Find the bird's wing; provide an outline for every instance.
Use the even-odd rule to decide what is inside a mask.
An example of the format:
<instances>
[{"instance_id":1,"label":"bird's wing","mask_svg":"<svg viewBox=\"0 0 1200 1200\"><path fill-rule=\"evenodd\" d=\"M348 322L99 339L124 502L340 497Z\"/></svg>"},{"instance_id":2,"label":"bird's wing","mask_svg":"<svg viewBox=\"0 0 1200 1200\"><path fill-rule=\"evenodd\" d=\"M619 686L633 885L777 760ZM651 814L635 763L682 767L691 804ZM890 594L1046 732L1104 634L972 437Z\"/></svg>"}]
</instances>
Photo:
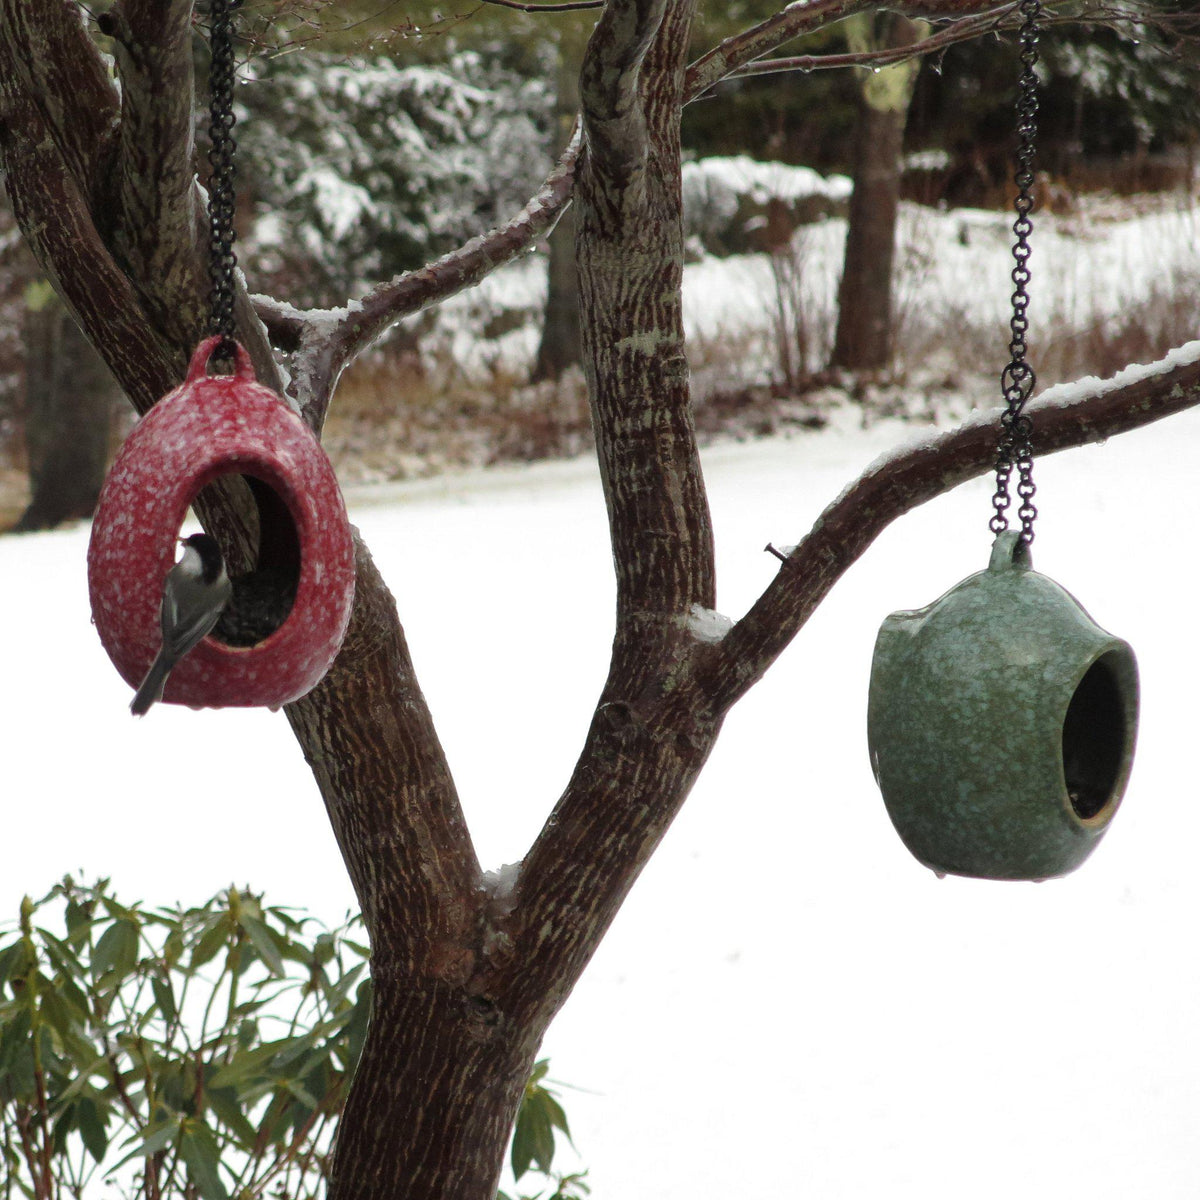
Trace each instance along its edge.
<instances>
[{"instance_id":1,"label":"bird's wing","mask_svg":"<svg viewBox=\"0 0 1200 1200\"><path fill-rule=\"evenodd\" d=\"M178 661L212 630L220 616L221 608L212 604L212 594L210 590L186 580L182 581L168 579L162 606L162 624L163 646L173 661Z\"/></svg>"}]
</instances>

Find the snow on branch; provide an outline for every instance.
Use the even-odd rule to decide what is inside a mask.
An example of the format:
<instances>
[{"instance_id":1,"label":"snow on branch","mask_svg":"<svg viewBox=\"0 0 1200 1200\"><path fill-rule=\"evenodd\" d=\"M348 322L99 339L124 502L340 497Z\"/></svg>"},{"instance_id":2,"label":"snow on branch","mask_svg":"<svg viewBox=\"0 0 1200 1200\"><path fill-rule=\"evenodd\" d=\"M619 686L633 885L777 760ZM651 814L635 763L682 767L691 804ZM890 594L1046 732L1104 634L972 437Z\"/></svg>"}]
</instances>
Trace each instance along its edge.
<instances>
[{"instance_id":1,"label":"snow on branch","mask_svg":"<svg viewBox=\"0 0 1200 1200\"><path fill-rule=\"evenodd\" d=\"M536 240L550 233L570 199L581 141L578 127L567 148L539 190L513 219L419 269L401 274L339 310L303 311L265 296L254 296L255 309L277 347L297 355L292 365L295 393L309 421L319 429L341 370L396 322L477 284L494 270L526 252Z\"/></svg>"},{"instance_id":2,"label":"snow on branch","mask_svg":"<svg viewBox=\"0 0 1200 1200\"><path fill-rule=\"evenodd\" d=\"M772 664L845 571L897 517L993 468L996 454L998 410L981 412L958 428L935 437L908 442L880 458L825 509L808 534L786 558L777 575L751 609L724 638L706 680L707 689L721 712L734 703ZM1042 455L1107 439L1200 404L1200 340L1179 348L1158 362L1129 368L1108 380L1086 379L1050 388L1026 409L1034 421L1034 454Z\"/></svg>"}]
</instances>

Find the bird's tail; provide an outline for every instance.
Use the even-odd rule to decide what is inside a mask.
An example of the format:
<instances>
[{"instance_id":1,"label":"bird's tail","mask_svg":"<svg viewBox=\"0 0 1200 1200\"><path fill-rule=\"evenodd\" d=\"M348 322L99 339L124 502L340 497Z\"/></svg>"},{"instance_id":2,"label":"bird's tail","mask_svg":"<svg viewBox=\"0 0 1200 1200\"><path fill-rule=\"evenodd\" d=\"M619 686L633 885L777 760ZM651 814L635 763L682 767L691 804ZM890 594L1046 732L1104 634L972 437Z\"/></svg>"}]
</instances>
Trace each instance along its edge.
<instances>
[{"instance_id":1,"label":"bird's tail","mask_svg":"<svg viewBox=\"0 0 1200 1200\"><path fill-rule=\"evenodd\" d=\"M138 689L131 703L131 713L136 716L143 716L155 702L161 700L167 678L173 665L164 655L160 654L155 660Z\"/></svg>"}]
</instances>

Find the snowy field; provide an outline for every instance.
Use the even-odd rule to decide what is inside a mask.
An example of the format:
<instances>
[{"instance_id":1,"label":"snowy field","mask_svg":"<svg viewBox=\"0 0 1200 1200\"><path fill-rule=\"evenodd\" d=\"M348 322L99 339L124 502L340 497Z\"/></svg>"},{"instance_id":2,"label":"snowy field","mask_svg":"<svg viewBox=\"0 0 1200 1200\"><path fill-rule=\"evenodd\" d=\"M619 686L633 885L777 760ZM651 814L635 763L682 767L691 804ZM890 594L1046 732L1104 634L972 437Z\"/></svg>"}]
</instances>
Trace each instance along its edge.
<instances>
[{"instance_id":1,"label":"snowy field","mask_svg":"<svg viewBox=\"0 0 1200 1200\"><path fill-rule=\"evenodd\" d=\"M1142 666L1143 710L1138 758L1124 806L1094 857L1073 877L1036 886L936 878L911 860L892 831L870 774L865 745L866 684L875 629L890 609L922 605L988 561L988 483L971 484L899 522L851 570L766 680L733 712L704 776L545 1042L555 1076L580 1088L563 1095L597 1200L724 1200L749 1194L834 1200L1194 1200L1200 1192L1200 871L1200 787L1193 758L1200 652L1195 636L1200 412L1039 464L1037 566L1075 593L1101 624L1131 641ZM335 921L353 900L315 789L281 714L160 708L138 723L89 623L85 578L86 527L0 541L3 616L4 844L0 913L13 918L22 893L42 893L66 870L108 874L128 899L197 902L234 880ZM350 496L352 511L394 592L486 867L519 860L571 770L603 675L614 597L596 469L580 462L496 471ZM720 609L737 617L765 585L775 567L763 544L795 542L844 483L912 428L885 421L863 433L845 411L827 432L706 452L721 563Z\"/></svg>"}]
</instances>

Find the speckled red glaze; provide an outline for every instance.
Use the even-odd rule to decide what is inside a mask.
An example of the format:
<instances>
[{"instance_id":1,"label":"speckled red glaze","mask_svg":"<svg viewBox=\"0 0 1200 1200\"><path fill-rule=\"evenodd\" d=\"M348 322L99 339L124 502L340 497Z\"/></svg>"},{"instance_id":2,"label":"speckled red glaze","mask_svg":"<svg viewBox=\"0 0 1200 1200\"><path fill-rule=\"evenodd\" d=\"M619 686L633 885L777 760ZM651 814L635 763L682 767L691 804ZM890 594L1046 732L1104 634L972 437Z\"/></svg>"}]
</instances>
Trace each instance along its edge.
<instances>
[{"instance_id":1,"label":"speckled red glaze","mask_svg":"<svg viewBox=\"0 0 1200 1200\"><path fill-rule=\"evenodd\" d=\"M253 475L271 487L285 503L298 531L301 562L295 603L285 623L265 640L251 647L230 647L208 636L174 668L167 682L163 700L193 707L278 706L303 696L319 682L338 653L349 620L354 594L354 550L344 504L331 464L312 432L276 393L257 382L249 356L239 345L234 375L208 376L207 362L219 338L203 341L193 356L185 383L158 402L128 436L106 480L94 519L88 555L88 576L93 618L105 648L124 680L136 688L161 645L159 617L164 577L176 559L179 532L191 500L211 480L226 474Z\"/></svg>"}]
</instances>

